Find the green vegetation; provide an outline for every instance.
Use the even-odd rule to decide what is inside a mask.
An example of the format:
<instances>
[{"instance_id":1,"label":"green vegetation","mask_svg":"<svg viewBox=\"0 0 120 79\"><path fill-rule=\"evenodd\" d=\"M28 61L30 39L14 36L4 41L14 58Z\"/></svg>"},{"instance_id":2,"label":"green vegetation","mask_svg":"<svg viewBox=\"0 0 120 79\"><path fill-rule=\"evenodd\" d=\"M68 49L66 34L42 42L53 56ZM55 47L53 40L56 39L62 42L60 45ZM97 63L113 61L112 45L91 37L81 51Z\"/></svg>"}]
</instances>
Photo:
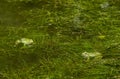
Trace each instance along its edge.
<instances>
[{"instance_id":1,"label":"green vegetation","mask_svg":"<svg viewBox=\"0 0 120 79\"><path fill-rule=\"evenodd\" d=\"M120 79L120 51L119 53L120 46L120 29L119 25L120 21L119 22L120 15L119 17L120 10L119 12L120 6L119 7L120 0L2 0L0 3L0 79ZM90 60L86 60L82 55L83 52L98 52L103 56L99 59L95 58L87 58ZM29 47L22 45L24 44L15 45L16 41L22 38L28 38L33 40L34 44ZM93 55L92 53L87 55ZM30 43L25 43L28 44Z\"/></svg>"}]
</instances>

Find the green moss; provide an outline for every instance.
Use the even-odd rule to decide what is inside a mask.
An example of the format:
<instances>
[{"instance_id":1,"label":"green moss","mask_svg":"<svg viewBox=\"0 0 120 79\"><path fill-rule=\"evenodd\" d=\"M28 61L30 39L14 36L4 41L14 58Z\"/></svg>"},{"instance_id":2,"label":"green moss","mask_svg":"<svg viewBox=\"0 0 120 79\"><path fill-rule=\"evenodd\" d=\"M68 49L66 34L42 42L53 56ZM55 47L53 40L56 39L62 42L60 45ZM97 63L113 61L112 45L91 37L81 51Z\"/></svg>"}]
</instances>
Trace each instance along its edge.
<instances>
[{"instance_id":1,"label":"green moss","mask_svg":"<svg viewBox=\"0 0 120 79\"><path fill-rule=\"evenodd\" d=\"M120 40L119 15L119 8L118 1L96 0L91 0L93 1L87 0L66 0L68 1L61 0L57 0L45 1L41 0L37 1L32 0L22 1L19 0L15 2L11 0L11 2L0 1L3 8L0 8L0 12L1 16L0 21L0 78L3 79L114 79L115 77L119 77L120 72L119 55L120 57L119 51L120 43L119 38ZM98 60L91 60L88 62L85 61L81 54L86 51L89 52L99 51L102 55L102 59ZM34 44L30 47L21 48L22 44L15 48L15 41L22 38L30 38L34 40ZM15 17L17 18L17 23L16 21ZM55 3L55 5L52 4Z\"/></svg>"}]
</instances>

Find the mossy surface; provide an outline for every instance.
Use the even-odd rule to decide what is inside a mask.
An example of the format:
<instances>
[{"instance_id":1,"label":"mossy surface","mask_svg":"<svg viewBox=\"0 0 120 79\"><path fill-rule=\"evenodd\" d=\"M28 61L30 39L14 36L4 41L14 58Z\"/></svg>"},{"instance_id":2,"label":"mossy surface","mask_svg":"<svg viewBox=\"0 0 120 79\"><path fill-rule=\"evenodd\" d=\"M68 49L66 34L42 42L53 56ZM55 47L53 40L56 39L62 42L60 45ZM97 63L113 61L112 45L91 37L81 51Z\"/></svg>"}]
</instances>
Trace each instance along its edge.
<instances>
[{"instance_id":1,"label":"mossy surface","mask_svg":"<svg viewBox=\"0 0 120 79\"><path fill-rule=\"evenodd\" d=\"M120 77L120 39L120 29L119 25L120 25L119 17L120 10L119 12L120 7L119 5L120 1L118 0L65 0L53 0L49 1L45 0L35 0L37 1L31 0L4 0L0 2L0 79L119 79ZM87 52L98 52L102 54L102 58L98 60L93 58L91 60L87 61L82 57L82 53L86 51ZM32 39L34 44L29 47L23 47L23 43L15 47L15 41L23 38L28 38Z\"/></svg>"}]
</instances>

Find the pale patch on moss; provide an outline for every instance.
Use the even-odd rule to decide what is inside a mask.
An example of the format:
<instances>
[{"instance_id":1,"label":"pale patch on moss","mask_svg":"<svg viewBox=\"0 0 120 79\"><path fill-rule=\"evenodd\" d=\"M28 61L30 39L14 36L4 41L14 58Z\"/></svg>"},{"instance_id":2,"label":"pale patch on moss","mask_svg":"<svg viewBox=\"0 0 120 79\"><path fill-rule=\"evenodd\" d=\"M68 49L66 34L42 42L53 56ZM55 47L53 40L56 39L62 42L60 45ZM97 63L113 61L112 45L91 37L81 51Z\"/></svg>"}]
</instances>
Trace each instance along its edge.
<instances>
[{"instance_id":1,"label":"pale patch on moss","mask_svg":"<svg viewBox=\"0 0 120 79\"><path fill-rule=\"evenodd\" d=\"M16 40L15 45L16 46L20 44L23 44L23 46L28 46L29 47L34 44L34 41L32 39L26 38L22 38L18 40Z\"/></svg>"},{"instance_id":2,"label":"pale patch on moss","mask_svg":"<svg viewBox=\"0 0 120 79\"><path fill-rule=\"evenodd\" d=\"M102 54L98 52L83 52L82 55L83 58L88 61L92 59L101 59L102 58Z\"/></svg>"}]
</instances>

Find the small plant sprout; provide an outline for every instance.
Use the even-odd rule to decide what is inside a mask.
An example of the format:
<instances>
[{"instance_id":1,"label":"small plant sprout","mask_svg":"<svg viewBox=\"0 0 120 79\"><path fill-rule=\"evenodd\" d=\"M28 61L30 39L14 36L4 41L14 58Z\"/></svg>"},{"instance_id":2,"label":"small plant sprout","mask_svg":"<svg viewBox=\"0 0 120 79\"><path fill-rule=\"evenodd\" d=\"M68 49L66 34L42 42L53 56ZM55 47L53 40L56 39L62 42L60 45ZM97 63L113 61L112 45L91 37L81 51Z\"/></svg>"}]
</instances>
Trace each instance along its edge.
<instances>
[{"instance_id":1,"label":"small plant sprout","mask_svg":"<svg viewBox=\"0 0 120 79\"><path fill-rule=\"evenodd\" d=\"M82 55L83 58L88 61L91 59L101 59L102 58L102 54L98 52L83 52Z\"/></svg>"},{"instance_id":2,"label":"small plant sprout","mask_svg":"<svg viewBox=\"0 0 120 79\"><path fill-rule=\"evenodd\" d=\"M28 46L29 47L34 43L32 39L26 38L22 38L18 40L16 40L15 45L15 46L19 46L17 45L22 44L24 46Z\"/></svg>"}]
</instances>

